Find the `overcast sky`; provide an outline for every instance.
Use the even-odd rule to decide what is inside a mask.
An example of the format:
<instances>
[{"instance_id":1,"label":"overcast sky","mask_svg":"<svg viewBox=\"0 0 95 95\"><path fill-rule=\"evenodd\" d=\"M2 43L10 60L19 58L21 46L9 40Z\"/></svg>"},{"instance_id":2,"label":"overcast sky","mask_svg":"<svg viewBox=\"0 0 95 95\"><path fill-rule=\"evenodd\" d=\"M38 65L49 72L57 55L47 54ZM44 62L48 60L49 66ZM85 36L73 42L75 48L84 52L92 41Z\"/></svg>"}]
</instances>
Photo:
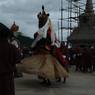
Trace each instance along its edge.
<instances>
[{"instance_id":1,"label":"overcast sky","mask_svg":"<svg viewBox=\"0 0 95 95\"><path fill-rule=\"evenodd\" d=\"M54 26L54 30L55 30L57 34L58 29L57 24L58 26L58 19L60 19L60 6L61 6L60 4L61 0L0 0L0 22L3 23L9 27L11 26L14 21L15 21L18 26L19 24L19 29L20 27L19 31L23 32L26 35L30 37L33 37L34 31L35 33L38 29L38 28L37 24L38 26L37 20L38 22L37 15L41 10L42 5L46 6L45 7L45 11L49 13ZM63 0L64 4L63 2L63 7L65 8L67 4L67 1L65 0ZM66 15L66 13L63 14ZM65 32L64 36L66 34Z\"/></svg>"}]
</instances>

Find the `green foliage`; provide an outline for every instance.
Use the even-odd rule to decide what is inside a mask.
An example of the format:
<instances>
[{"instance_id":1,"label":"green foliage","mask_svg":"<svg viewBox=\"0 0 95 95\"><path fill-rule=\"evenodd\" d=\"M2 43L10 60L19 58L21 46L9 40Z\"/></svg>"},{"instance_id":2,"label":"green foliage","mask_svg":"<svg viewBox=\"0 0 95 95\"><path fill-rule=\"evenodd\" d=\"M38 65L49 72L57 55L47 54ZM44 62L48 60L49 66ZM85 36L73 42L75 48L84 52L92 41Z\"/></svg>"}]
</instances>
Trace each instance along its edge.
<instances>
[{"instance_id":1,"label":"green foliage","mask_svg":"<svg viewBox=\"0 0 95 95\"><path fill-rule=\"evenodd\" d=\"M17 39L19 40L22 47L30 47L33 41L33 39L32 38L21 35L18 35Z\"/></svg>"}]
</instances>

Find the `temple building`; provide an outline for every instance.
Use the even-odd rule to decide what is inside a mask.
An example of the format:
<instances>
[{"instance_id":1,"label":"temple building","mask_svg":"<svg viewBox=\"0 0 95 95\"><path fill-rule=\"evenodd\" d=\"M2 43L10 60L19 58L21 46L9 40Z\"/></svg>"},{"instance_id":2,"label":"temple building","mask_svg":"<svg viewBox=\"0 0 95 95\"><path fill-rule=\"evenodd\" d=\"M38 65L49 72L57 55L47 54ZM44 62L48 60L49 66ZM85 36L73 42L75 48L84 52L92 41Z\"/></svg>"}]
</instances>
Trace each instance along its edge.
<instances>
[{"instance_id":1,"label":"temple building","mask_svg":"<svg viewBox=\"0 0 95 95\"><path fill-rule=\"evenodd\" d=\"M92 0L87 0L85 8L84 13L83 12L80 16L79 14L79 20L78 27L74 28L72 33L71 34L67 39L68 43L70 43L72 47L86 46L87 47L94 46L95 48L95 14L94 13Z\"/></svg>"}]
</instances>

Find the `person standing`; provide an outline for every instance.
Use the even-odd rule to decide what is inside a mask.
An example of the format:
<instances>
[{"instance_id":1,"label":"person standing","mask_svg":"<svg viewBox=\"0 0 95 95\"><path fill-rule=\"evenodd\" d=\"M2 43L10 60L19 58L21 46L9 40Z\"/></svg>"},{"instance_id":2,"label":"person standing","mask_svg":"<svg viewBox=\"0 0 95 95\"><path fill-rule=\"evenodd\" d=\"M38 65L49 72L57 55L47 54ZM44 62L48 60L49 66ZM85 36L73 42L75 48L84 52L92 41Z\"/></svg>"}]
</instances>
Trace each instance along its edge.
<instances>
[{"instance_id":1,"label":"person standing","mask_svg":"<svg viewBox=\"0 0 95 95\"><path fill-rule=\"evenodd\" d=\"M4 24L0 23L0 95L15 95L14 79L14 69L17 59L18 52L17 51L16 47L11 44L8 42L8 38L11 34L10 28L9 30Z\"/></svg>"}]
</instances>

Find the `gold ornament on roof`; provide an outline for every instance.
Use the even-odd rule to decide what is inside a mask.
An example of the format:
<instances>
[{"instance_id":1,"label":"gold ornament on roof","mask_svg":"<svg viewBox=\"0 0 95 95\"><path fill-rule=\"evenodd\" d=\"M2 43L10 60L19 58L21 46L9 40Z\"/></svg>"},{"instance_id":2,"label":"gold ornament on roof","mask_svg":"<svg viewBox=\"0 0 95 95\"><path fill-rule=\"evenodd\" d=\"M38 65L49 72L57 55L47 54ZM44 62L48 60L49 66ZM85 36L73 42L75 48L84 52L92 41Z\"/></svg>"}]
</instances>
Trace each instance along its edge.
<instances>
[{"instance_id":1,"label":"gold ornament on roof","mask_svg":"<svg viewBox=\"0 0 95 95\"><path fill-rule=\"evenodd\" d=\"M15 24L15 20L14 22L10 29L12 32L17 32L19 30L19 26Z\"/></svg>"}]
</instances>

